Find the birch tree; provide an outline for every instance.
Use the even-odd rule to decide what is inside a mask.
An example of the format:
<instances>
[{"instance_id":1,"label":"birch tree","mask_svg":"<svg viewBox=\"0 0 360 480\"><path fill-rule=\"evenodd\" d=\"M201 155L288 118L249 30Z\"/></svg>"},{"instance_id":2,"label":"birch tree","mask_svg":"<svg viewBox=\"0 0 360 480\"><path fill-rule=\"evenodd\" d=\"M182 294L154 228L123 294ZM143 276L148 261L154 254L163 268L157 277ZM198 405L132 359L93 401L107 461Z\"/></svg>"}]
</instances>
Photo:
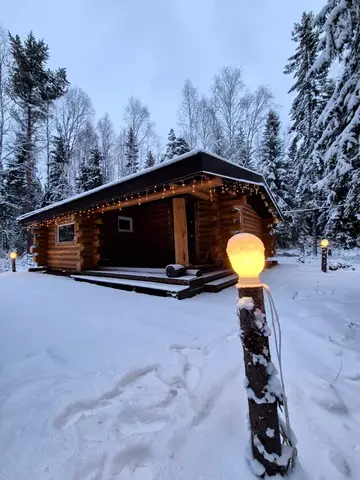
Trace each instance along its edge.
<instances>
[{"instance_id":1,"label":"birch tree","mask_svg":"<svg viewBox=\"0 0 360 480\"><path fill-rule=\"evenodd\" d=\"M179 110L178 111L178 122L181 129L182 136L186 141L191 150L196 147L198 143L198 133L199 127L198 123L199 107L199 102L197 89L195 88L190 79L186 79L182 92L182 98Z\"/></svg>"},{"instance_id":2,"label":"birch tree","mask_svg":"<svg viewBox=\"0 0 360 480\"><path fill-rule=\"evenodd\" d=\"M114 153L116 137L113 125L108 114L105 114L104 117L100 118L97 124L97 129L99 140L99 149L102 160L102 173L104 184L113 180L115 176L115 151Z\"/></svg>"},{"instance_id":3,"label":"birch tree","mask_svg":"<svg viewBox=\"0 0 360 480\"><path fill-rule=\"evenodd\" d=\"M236 155L235 148L235 139L241 125L244 109L244 103L243 94L245 87L242 77L242 72L240 68L227 66L222 68L215 76L212 90L214 106L217 120L221 128L226 147L225 155L232 161Z\"/></svg>"}]
</instances>

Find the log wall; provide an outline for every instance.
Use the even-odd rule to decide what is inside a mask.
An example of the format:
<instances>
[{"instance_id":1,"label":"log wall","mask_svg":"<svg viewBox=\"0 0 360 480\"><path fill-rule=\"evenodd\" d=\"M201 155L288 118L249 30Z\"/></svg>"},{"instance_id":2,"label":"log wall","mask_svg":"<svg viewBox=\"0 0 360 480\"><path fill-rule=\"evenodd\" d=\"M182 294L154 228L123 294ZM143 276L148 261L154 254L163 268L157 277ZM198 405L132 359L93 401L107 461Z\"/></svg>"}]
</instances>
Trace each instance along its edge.
<instances>
[{"instance_id":1,"label":"log wall","mask_svg":"<svg viewBox=\"0 0 360 480\"><path fill-rule=\"evenodd\" d=\"M64 221L63 224L75 222L75 238L73 243L58 243L56 236L57 226L63 223L54 224L47 227L47 250L46 252L47 266L53 270L80 271L96 267L100 259L99 249L101 244L99 238L102 220L97 215L90 218L77 216L70 220Z\"/></svg>"},{"instance_id":2,"label":"log wall","mask_svg":"<svg viewBox=\"0 0 360 480\"><path fill-rule=\"evenodd\" d=\"M267 257L274 255L274 237L270 235L271 227L271 219L263 220L253 208L247 204L246 197L241 197L233 199L224 198L220 197L218 202L198 201L197 206L197 220L196 224L197 240L197 253L198 263L211 263L218 260L222 261L225 267L229 266L226 250L228 240L236 233L251 233L261 238L265 246L265 253Z\"/></svg>"},{"instance_id":3,"label":"log wall","mask_svg":"<svg viewBox=\"0 0 360 480\"><path fill-rule=\"evenodd\" d=\"M80 245L77 243L78 227L75 223L75 239L73 243L57 243L56 235L57 225L61 225L61 223L57 224L48 225L47 240L47 266L53 270L59 270L80 271ZM70 223L70 221L65 221L64 223Z\"/></svg>"},{"instance_id":4,"label":"log wall","mask_svg":"<svg viewBox=\"0 0 360 480\"><path fill-rule=\"evenodd\" d=\"M196 232L196 256L198 264L206 264L215 262L221 258L220 237L219 218L220 214L219 203L202 200L198 200L196 203L195 224Z\"/></svg>"},{"instance_id":5,"label":"log wall","mask_svg":"<svg viewBox=\"0 0 360 480\"><path fill-rule=\"evenodd\" d=\"M100 239L103 245L101 252L101 262L113 266L136 267L158 267L163 268L170 263L174 263L175 259L174 250L174 232L172 208L172 199L166 199L138 206L123 208L120 212L119 210L106 213L102 215L103 222L103 229ZM133 221L133 232L118 232L117 216L131 217Z\"/></svg>"}]
</instances>

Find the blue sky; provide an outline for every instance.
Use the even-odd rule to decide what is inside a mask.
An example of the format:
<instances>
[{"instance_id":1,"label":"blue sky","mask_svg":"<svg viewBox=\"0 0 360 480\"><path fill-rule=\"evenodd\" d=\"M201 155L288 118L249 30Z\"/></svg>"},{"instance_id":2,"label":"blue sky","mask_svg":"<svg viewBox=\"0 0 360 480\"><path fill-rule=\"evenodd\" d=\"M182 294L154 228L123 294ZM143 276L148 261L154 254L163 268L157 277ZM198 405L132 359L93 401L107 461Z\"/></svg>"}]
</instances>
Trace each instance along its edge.
<instances>
[{"instance_id":1,"label":"blue sky","mask_svg":"<svg viewBox=\"0 0 360 480\"><path fill-rule=\"evenodd\" d=\"M290 38L294 21L299 21L304 10L312 10L317 13L325 3L325 0L103 0L64 0L56 3L50 0L18 0L3 2L1 9L1 21L4 27L24 37L32 28L36 37L44 38L50 47L51 66L67 67L69 82L84 89L92 99L98 118L108 111L118 131L123 123L123 109L129 96L136 95L148 106L159 133L164 139L171 126L176 127L176 112L179 105L181 89L186 78L190 77L200 92L206 93L211 85L214 73L223 65L242 66L245 82L251 87L267 83L272 89L282 117L286 121L291 99L287 94L292 79L282 74L287 58L293 53L294 45Z\"/></svg>"}]
</instances>

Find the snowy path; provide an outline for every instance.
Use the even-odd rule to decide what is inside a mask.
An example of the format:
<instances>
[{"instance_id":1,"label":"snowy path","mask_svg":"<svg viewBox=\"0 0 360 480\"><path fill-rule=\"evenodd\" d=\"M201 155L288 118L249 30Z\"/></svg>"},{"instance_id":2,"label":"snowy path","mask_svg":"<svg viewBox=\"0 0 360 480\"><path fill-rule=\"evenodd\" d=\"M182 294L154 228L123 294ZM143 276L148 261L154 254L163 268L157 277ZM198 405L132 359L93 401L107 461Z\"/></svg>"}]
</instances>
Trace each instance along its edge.
<instances>
[{"instance_id":1,"label":"snowy path","mask_svg":"<svg viewBox=\"0 0 360 480\"><path fill-rule=\"evenodd\" d=\"M247 405L244 388L241 344L238 338L235 311L235 288L216 295L206 294L182 302L75 283L69 279L38 274L0 274L0 480L116 480L233 480L253 478L243 457L249 440L246 425ZM359 272L334 272L326 276L313 267L286 264L265 273L264 279L272 288L283 326L284 371L293 426L298 438L301 467L293 477L297 480L336 480L360 477L360 321Z\"/></svg>"}]
</instances>

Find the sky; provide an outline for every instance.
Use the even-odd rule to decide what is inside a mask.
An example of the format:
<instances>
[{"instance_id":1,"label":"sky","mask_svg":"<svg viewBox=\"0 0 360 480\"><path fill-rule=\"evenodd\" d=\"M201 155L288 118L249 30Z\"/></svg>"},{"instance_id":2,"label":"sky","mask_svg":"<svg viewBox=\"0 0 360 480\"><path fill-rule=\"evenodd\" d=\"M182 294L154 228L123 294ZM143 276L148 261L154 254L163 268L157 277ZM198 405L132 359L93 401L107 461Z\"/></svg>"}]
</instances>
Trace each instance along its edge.
<instances>
[{"instance_id":1,"label":"sky","mask_svg":"<svg viewBox=\"0 0 360 480\"><path fill-rule=\"evenodd\" d=\"M291 77L283 74L283 69L289 56L293 54L295 45L290 39L294 22L299 21L304 10L318 13L327 0L64 0L56 3L50 0L2 0L0 23L13 34L19 34L22 38L32 29L37 38L43 38L50 47L50 67L66 67L69 81L83 89L91 98L98 118L108 112L118 132L123 124L123 111L128 98L133 95L141 99L148 107L157 130L164 141L170 128L178 129L176 115L180 101L182 87L186 78L190 78L201 93L208 93L216 70L226 65L242 67L244 79L250 90L263 83L271 87L286 128L292 98L287 94L292 82Z\"/></svg>"}]
</instances>

